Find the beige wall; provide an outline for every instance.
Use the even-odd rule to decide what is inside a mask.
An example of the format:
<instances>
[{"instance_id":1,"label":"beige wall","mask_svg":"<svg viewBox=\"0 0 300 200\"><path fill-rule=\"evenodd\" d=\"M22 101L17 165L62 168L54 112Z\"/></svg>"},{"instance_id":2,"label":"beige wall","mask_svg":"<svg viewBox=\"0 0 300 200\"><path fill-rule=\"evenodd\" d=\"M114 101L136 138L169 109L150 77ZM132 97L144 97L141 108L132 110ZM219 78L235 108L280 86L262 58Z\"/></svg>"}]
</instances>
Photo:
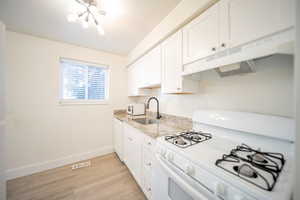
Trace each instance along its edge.
<instances>
[{"instance_id":1,"label":"beige wall","mask_svg":"<svg viewBox=\"0 0 300 200\"><path fill-rule=\"evenodd\" d=\"M293 60L292 56L282 55L277 55L275 56L256 61L255 73L239 76L240 75L220 78L214 70L203 72L198 75L200 89L199 93L192 95L160 95L160 89L152 93L159 97L161 105L161 112L182 116L191 117L194 110L206 108L219 109L223 109L271 114L291 117L293 114ZM140 98L136 99L132 98L133 101L145 102L145 98ZM155 110L155 106L154 102L150 109Z\"/></svg>"},{"instance_id":2,"label":"beige wall","mask_svg":"<svg viewBox=\"0 0 300 200\"><path fill-rule=\"evenodd\" d=\"M300 190L297 188L300 188L300 169L299 171L300 165L300 1L297 1L296 12L295 12L297 16L296 19L296 49L295 70L295 96L296 126L296 163L297 161L295 168L296 169L295 184L294 200L296 200L300 199Z\"/></svg>"},{"instance_id":3,"label":"beige wall","mask_svg":"<svg viewBox=\"0 0 300 200\"><path fill-rule=\"evenodd\" d=\"M194 17L195 15L199 15L203 10L207 8L207 6L218 0L182 0L158 25L131 51L128 57L129 62L131 62L151 48L156 44L183 24L190 20L190 18Z\"/></svg>"},{"instance_id":4,"label":"beige wall","mask_svg":"<svg viewBox=\"0 0 300 200\"><path fill-rule=\"evenodd\" d=\"M7 165L7 174L9 178L26 174L74 161L112 151L112 110L118 108L124 108L127 103L127 86L126 73L124 66L126 59L122 57L89 49L12 32L7 32L8 67L7 74L7 95L8 107L7 111L8 123L8 135L7 139L9 155ZM108 105L74 105L62 106L58 104L59 84L59 57L71 58L96 63L106 64L110 66L110 97Z\"/></svg>"},{"instance_id":5,"label":"beige wall","mask_svg":"<svg viewBox=\"0 0 300 200\"><path fill-rule=\"evenodd\" d=\"M4 76L5 69L4 60L5 54L4 50L5 44L5 28L4 24L0 21L0 200L4 200L6 196L5 181L5 148L4 150L5 142L5 112L4 108L5 108L4 96L5 91L4 82L5 74Z\"/></svg>"}]
</instances>

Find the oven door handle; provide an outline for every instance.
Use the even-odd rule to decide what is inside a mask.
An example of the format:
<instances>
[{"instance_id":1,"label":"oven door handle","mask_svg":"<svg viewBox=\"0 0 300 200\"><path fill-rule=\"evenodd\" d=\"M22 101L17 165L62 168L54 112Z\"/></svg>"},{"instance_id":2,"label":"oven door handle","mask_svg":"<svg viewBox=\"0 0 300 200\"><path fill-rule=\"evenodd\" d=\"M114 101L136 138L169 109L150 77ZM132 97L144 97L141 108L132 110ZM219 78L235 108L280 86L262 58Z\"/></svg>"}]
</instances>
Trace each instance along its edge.
<instances>
[{"instance_id":1,"label":"oven door handle","mask_svg":"<svg viewBox=\"0 0 300 200\"><path fill-rule=\"evenodd\" d=\"M198 185L201 189L204 194L201 193L190 185L189 183L185 182L183 178L177 174L174 170L179 171L179 170L175 169L171 169L171 165L170 168L168 165L170 164L165 163L165 161L157 155L156 154L157 160L161 166L175 182L195 200L215 200L216 198L210 191L199 184ZM191 178L187 175L180 171L180 173L181 173L187 178Z\"/></svg>"}]
</instances>

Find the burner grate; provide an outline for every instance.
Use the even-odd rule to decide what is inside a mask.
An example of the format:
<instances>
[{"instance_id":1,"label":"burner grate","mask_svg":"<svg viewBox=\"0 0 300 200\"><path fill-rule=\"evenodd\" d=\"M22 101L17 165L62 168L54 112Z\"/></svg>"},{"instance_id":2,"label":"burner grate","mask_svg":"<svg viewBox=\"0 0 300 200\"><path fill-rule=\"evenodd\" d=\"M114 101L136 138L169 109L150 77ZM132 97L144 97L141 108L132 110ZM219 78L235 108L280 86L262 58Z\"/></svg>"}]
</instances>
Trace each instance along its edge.
<instances>
[{"instance_id":1,"label":"burner grate","mask_svg":"<svg viewBox=\"0 0 300 200\"><path fill-rule=\"evenodd\" d=\"M278 153L267 152L263 152L259 150L255 150L245 144L241 144L243 145L239 146L231 151L231 154L235 155L241 159L245 160L245 161L249 162L258 167L273 171L277 173L281 172L285 162L284 157L282 154ZM244 152L252 154L250 155L243 156L246 154L243 154ZM258 155L261 160L262 161L255 159Z\"/></svg>"},{"instance_id":2,"label":"burner grate","mask_svg":"<svg viewBox=\"0 0 300 200\"><path fill-rule=\"evenodd\" d=\"M280 173L281 172L285 162L283 155L279 153L263 152L259 150L255 150L248 146L244 144L232 150L228 155L224 154L222 158L217 160L215 164L219 167L232 174L239 177L248 182L264 190L272 191L276 183Z\"/></svg>"},{"instance_id":3,"label":"burner grate","mask_svg":"<svg viewBox=\"0 0 300 200\"><path fill-rule=\"evenodd\" d=\"M211 134L209 133L200 132L192 131L188 131L186 132L182 132L177 135L167 136L165 136L165 140L181 148L185 148L193 145L202 142L206 141L212 138Z\"/></svg>"}]
</instances>

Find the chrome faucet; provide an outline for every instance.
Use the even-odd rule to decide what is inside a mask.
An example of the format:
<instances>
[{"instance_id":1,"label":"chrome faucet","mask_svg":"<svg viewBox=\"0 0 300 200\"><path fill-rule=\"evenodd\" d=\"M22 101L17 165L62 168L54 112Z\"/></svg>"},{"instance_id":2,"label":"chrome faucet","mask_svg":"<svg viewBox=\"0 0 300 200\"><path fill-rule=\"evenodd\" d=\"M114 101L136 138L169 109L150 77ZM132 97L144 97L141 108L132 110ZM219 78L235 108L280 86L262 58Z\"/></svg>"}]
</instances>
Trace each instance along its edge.
<instances>
[{"instance_id":1,"label":"chrome faucet","mask_svg":"<svg viewBox=\"0 0 300 200\"><path fill-rule=\"evenodd\" d=\"M157 115L156 119L160 119L161 117L160 113L159 112L159 100L155 97L150 97L147 102L146 107L148 110L150 106L150 102L152 99L156 101L157 105Z\"/></svg>"}]
</instances>

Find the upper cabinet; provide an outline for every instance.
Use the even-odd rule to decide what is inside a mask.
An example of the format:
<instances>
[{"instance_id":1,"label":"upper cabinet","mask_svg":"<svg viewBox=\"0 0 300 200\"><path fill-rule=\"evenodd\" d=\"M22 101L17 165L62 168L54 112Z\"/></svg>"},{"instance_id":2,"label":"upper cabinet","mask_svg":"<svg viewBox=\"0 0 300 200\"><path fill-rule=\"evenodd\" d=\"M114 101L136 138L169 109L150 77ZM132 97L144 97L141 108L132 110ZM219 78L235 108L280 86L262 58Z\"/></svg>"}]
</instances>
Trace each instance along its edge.
<instances>
[{"instance_id":1,"label":"upper cabinet","mask_svg":"<svg viewBox=\"0 0 300 200\"><path fill-rule=\"evenodd\" d=\"M161 47L160 45L153 49L133 64L127 69L128 73L128 96L147 96L149 93L149 89L152 88L160 87L161 85Z\"/></svg>"},{"instance_id":2,"label":"upper cabinet","mask_svg":"<svg viewBox=\"0 0 300 200\"><path fill-rule=\"evenodd\" d=\"M191 80L182 77L183 68L182 57L182 31L180 30L164 41L161 46L162 52L162 93L169 93L173 94L178 93L192 93L196 91L198 84Z\"/></svg>"},{"instance_id":3,"label":"upper cabinet","mask_svg":"<svg viewBox=\"0 0 300 200\"><path fill-rule=\"evenodd\" d=\"M247 49L255 47L260 49L252 50L240 55L232 60L221 60L221 62L215 62L216 65L238 61L238 59L249 59L274 53L280 44L291 40L291 34L287 30L293 26L293 0L221 0L206 11L183 28L183 65L190 65L190 68L196 68L196 66L192 63L201 60L204 62L196 63L204 68L209 68L213 67L209 61L238 52L243 49L237 49L217 55L218 52L238 47L244 47ZM269 38L263 41L258 41L270 36L275 38ZM277 35L282 33L281 37ZM250 46L245 46L250 44Z\"/></svg>"},{"instance_id":4,"label":"upper cabinet","mask_svg":"<svg viewBox=\"0 0 300 200\"><path fill-rule=\"evenodd\" d=\"M141 89L139 88L142 84L144 74L143 69L139 66L139 62L132 64L127 70L128 74L128 96L145 96L149 93L148 92L146 89Z\"/></svg>"},{"instance_id":5,"label":"upper cabinet","mask_svg":"<svg viewBox=\"0 0 300 200\"><path fill-rule=\"evenodd\" d=\"M216 4L204 13L188 24L183 28L183 62L188 63L201 58L206 57L210 55L215 53L219 45L219 6L220 5Z\"/></svg>"},{"instance_id":6,"label":"upper cabinet","mask_svg":"<svg viewBox=\"0 0 300 200\"><path fill-rule=\"evenodd\" d=\"M140 87L143 88L147 88L160 87L161 83L161 46L159 45L153 49L140 59L139 66L142 69L143 77Z\"/></svg>"},{"instance_id":7,"label":"upper cabinet","mask_svg":"<svg viewBox=\"0 0 300 200\"><path fill-rule=\"evenodd\" d=\"M130 66L127 70L128 86L128 96L135 96L138 92L138 90L136 86L135 87L136 81L135 70L135 66L134 64Z\"/></svg>"},{"instance_id":8,"label":"upper cabinet","mask_svg":"<svg viewBox=\"0 0 300 200\"><path fill-rule=\"evenodd\" d=\"M294 37L294 0L220 0L206 11L186 25L176 33L172 35L159 45L144 56L129 69L129 79L130 94L137 96L141 94L141 89L162 87L162 93L171 93L175 94L186 93L194 93L197 89L198 82L185 78L188 75L198 72L253 59L278 53L292 53Z\"/></svg>"},{"instance_id":9,"label":"upper cabinet","mask_svg":"<svg viewBox=\"0 0 300 200\"><path fill-rule=\"evenodd\" d=\"M223 0L219 2L220 6L220 15L221 35L228 37L222 39L225 41L220 41L230 47L233 47L244 44L269 35L290 27L293 25L293 11L292 0Z\"/></svg>"}]
</instances>

